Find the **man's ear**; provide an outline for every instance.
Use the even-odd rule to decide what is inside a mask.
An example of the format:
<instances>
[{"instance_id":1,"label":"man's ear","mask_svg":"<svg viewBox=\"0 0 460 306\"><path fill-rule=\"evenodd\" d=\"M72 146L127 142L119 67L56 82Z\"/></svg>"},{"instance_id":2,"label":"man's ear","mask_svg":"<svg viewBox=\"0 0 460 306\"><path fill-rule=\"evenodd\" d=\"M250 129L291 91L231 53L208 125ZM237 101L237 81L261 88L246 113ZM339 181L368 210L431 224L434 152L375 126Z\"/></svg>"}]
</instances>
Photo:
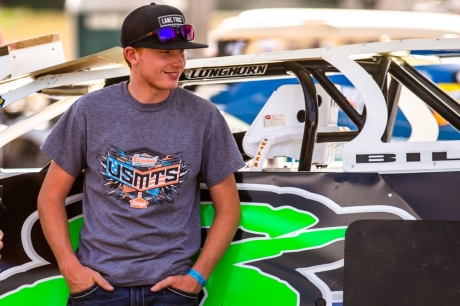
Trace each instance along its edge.
<instances>
[{"instance_id":1,"label":"man's ear","mask_svg":"<svg viewBox=\"0 0 460 306\"><path fill-rule=\"evenodd\" d=\"M130 46L127 47L123 49L125 60L131 64L130 66L137 65L138 60L136 55L138 51L134 48Z\"/></svg>"}]
</instances>

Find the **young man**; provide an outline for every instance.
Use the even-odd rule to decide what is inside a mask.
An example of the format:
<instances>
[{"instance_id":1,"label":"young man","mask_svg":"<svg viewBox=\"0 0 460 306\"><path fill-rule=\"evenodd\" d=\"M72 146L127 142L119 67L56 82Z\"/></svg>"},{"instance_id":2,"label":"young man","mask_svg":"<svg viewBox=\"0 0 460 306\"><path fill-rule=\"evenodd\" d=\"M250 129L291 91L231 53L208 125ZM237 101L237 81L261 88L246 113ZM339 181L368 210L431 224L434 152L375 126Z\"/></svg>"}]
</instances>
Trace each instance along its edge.
<instances>
[{"instance_id":1,"label":"young man","mask_svg":"<svg viewBox=\"0 0 460 306\"><path fill-rule=\"evenodd\" d=\"M210 103L181 88L177 88L179 78L185 66L185 49L208 47L203 44L193 43L193 27L186 24L182 13L174 7L152 4L135 9L126 18L122 26L121 39L125 57L131 68L130 80L86 95L77 101L63 116L42 146L42 150L53 159L38 198L38 210L43 230L70 290L69 305L197 305L197 295L231 241L239 223L240 215L239 200L233 173L245 165L226 123L217 108ZM76 255L71 249L64 201L75 180L84 168L85 174L83 201L84 222ZM201 180L207 185L214 204L215 218L198 259L193 263L192 258L200 249L199 185Z\"/></svg>"}]
</instances>

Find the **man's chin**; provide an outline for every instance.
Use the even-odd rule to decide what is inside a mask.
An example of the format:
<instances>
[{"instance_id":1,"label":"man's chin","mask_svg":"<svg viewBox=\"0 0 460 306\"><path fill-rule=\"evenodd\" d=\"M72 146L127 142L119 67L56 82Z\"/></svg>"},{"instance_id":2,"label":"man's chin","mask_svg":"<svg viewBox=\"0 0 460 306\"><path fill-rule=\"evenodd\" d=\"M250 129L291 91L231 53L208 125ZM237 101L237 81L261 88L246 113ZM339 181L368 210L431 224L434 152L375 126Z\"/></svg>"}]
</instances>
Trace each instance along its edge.
<instances>
[{"instance_id":1,"label":"man's chin","mask_svg":"<svg viewBox=\"0 0 460 306\"><path fill-rule=\"evenodd\" d=\"M178 82L176 82L166 85L164 89L172 90L176 88L177 88L178 84Z\"/></svg>"}]
</instances>

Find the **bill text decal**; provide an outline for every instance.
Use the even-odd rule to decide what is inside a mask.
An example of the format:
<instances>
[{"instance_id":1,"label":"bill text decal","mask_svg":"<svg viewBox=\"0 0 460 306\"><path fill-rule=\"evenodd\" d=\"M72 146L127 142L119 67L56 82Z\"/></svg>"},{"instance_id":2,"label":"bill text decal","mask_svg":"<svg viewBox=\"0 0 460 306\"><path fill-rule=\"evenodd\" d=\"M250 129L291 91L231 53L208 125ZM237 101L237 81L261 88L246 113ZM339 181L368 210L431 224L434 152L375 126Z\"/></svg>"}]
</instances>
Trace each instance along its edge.
<instances>
[{"instance_id":1,"label":"bill text decal","mask_svg":"<svg viewBox=\"0 0 460 306\"><path fill-rule=\"evenodd\" d=\"M253 65L249 66L239 66L231 67L209 68L187 69L183 72L187 79L191 80L192 79L218 78L241 76L260 75L264 75L267 69L268 65Z\"/></svg>"}]
</instances>

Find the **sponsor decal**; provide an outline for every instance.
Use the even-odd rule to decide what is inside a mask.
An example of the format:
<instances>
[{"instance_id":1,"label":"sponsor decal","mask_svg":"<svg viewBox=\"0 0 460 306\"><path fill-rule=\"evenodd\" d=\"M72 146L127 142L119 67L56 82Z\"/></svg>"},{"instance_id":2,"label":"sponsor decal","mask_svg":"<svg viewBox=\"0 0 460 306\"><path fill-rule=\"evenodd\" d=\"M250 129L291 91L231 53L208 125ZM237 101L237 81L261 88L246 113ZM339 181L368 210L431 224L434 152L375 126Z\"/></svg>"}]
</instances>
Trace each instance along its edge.
<instances>
[{"instance_id":1,"label":"sponsor decal","mask_svg":"<svg viewBox=\"0 0 460 306\"><path fill-rule=\"evenodd\" d=\"M195 79L216 78L220 78L240 76L260 75L264 75L267 69L268 65L253 65L249 66L237 66L231 67L209 68L187 69L184 72L185 77L188 79Z\"/></svg>"},{"instance_id":2,"label":"sponsor decal","mask_svg":"<svg viewBox=\"0 0 460 306\"><path fill-rule=\"evenodd\" d=\"M183 16L179 15L165 15L167 16L162 16L158 17L160 27L173 27L180 26L184 24L184 20Z\"/></svg>"},{"instance_id":3,"label":"sponsor decal","mask_svg":"<svg viewBox=\"0 0 460 306\"><path fill-rule=\"evenodd\" d=\"M133 166L146 167L155 167L158 161L158 156L153 157L147 154L134 154L132 160L132 162Z\"/></svg>"},{"instance_id":4,"label":"sponsor decal","mask_svg":"<svg viewBox=\"0 0 460 306\"><path fill-rule=\"evenodd\" d=\"M286 124L286 118L285 114L270 114L264 116L264 127L270 127L285 126Z\"/></svg>"},{"instance_id":5,"label":"sponsor decal","mask_svg":"<svg viewBox=\"0 0 460 306\"><path fill-rule=\"evenodd\" d=\"M169 196L173 193L178 194L177 189L185 180L185 176L190 169L189 165L184 164L182 158L176 154L163 154L146 152L142 152L131 154L117 148L111 151L109 150L105 156L98 156L101 167L100 171L107 183L103 185L110 185L114 190L110 191L107 195L117 195L129 202L131 207L136 208L147 208L149 203L173 202L173 199Z\"/></svg>"},{"instance_id":6,"label":"sponsor decal","mask_svg":"<svg viewBox=\"0 0 460 306\"><path fill-rule=\"evenodd\" d=\"M264 138L264 139L261 143L258 150L256 157L254 159L254 167L259 167L260 161L261 163L262 152L265 148L268 143L269 139L268 138Z\"/></svg>"},{"instance_id":7,"label":"sponsor decal","mask_svg":"<svg viewBox=\"0 0 460 306\"><path fill-rule=\"evenodd\" d=\"M5 102L5 99L2 98L2 96L0 96L0 108L2 108Z\"/></svg>"},{"instance_id":8,"label":"sponsor decal","mask_svg":"<svg viewBox=\"0 0 460 306\"><path fill-rule=\"evenodd\" d=\"M417 152L413 153L406 153L404 158L399 158L398 160L397 154L388 153L376 154L356 154L356 163L360 164L377 163L382 163L403 162L401 163L410 162L422 162L421 152ZM431 153L431 157L428 161L432 162L441 161L453 161L460 160L460 158L448 158L448 152L428 152Z\"/></svg>"}]
</instances>

